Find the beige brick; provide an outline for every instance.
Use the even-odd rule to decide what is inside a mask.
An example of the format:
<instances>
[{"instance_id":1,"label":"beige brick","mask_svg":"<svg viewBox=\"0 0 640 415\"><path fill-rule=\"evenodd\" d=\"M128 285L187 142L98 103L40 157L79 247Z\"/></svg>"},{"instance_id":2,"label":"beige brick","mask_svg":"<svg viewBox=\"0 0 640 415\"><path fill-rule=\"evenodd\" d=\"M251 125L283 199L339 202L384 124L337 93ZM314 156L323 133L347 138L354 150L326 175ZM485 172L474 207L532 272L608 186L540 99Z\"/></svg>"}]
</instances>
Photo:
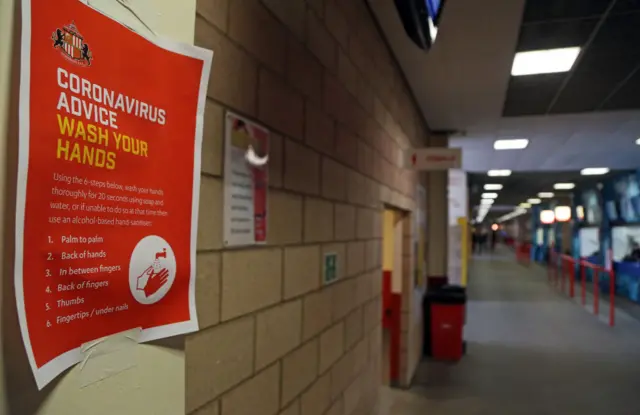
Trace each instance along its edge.
<instances>
[{"instance_id":1,"label":"beige brick","mask_svg":"<svg viewBox=\"0 0 640 415\"><path fill-rule=\"evenodd\" d=\"M336 399L346 388L350 383L353 378L354 357L353 350L344 354L331 369L331 386L332 391L331 393L332 399Z\"/></svg>"},{"instance_id":2,"label":"beige brick","mask_svg":"<svg viewBox=\"0 0 640 415\"><path fill-rule=\"evenodd\" d=\"M335 204L335 240L350 240L355 238L356 232L356 208L352 206L343 204Z\"/></svg>"},{"instance_id":3,"label":"beige brick","mask_svg":"<svg viewBox=\"0 0 640 415\"><path fill-rule=\"evenodd\" d=\"M220 401L213 401L215 402L210 402L205 405L194 412L193 412L189 415L219 415L219 411Z\"/></svg>"},{"instance_id":4,"label":"beige brick","mask_svg":"<svg viewBox=\"0 0 640 415\"><path fill-rule=\"evenodd\" d=\"M336 400L332 405L325 415L344 415L344 407L342 398L341 398L337 400ZM371 413L374 414L374 412Z\"/></svg>"},{"instance_id":5,"label":"beige brick","mask_svg":"<svg viewBox=\"0 0 640 415\"><path fill-rule=\"evenodd\" d=\"M358 221L356 227L356 236L360 239L368 239L373 237L374 231L374 215L375 211L371 209L365 208L358 208Z\"/></svg>"},{"instance_id":6,"label":"beige brick","mask_svg":"<svg viewBox=\"0 0 640 415\"><path fill-rule=\"evenodd\" d=\"M283 362L282 383L282 393L281 406L285 406L300 394L304 390L316 379L318 372L318 343L316 339L307 343L284 358Z\"/></svg>"},{"instance_id":7,"label":"beige brick","mask_svg":"<svg viewBox=\"0 0 640 415\"><path fill-rule=\"evenodd\" d=\"M365 186L365 177L361 174L352 170L348 172L347 183L347 188L348 202L359 205L366 205Z\"/></svg>"},{"instance_id":8,"label":"beige brick","mask_svg":"<svg viewBox=\"0 0 640 415\"><path fill-rule=\"evenodd\" d=\"M221 259L220 254L214 253L199 253L196 258L196 301L198 316L198 321L200 329L206 328L216 324L220 321L220 277Z\"/></svg>"},{"instance_id":9,"label":"beige brick","mask_svg":"<svg viewBox=\"0 0 640 415\"><path fill-rule=\"evenodd\" d=\"M196 7L197 13L204 17L204 19L216 26L220 30L223 32L227 32L228 24L229 0L197 0L197 4Z\"/></svg>"},{"instance_id":10,"label":"beige brick","mask_svg":"<svg viewBox=\"0 0 640 415\"><path fill-rule=\"evenodd\" d=\"M317 289L320 285L320 246L303 246L297 247L285 248L284 257L284 297L287 299L295 297Z\"/></svg>"},{"instance_id":11,"label":"beige brick","mask_svg":"<svg viewBox=\"0 0 640 415\"><path fill-rule=\"evenodd\" d=\"M336 56L337 44L322 22L313 11L309 10L307 13L307 43L309 48L325 67L334 72L336 68Z\"/></svg>"},{"instance_id":12,"label":"beige brick","mask_svg":"<svg viewBox=\"0 0 640 415\"><path fill-rule=\"evenodd\" d=\"M370 330L377 325L381 323L382 315L381 302L379 297L365 304L364 309L364 328L366 332Z\"/></svg>"},{"instance_id":13,"label":"beige brick","mask_svg":"<svg viewBox=\"0 0 640 415\"><path fill-rule=\"evenodd\" d=\"M320 184L320 158L318 154L312 150L291 140L285 140L285 168L284 185L287 189L306 194L315 195L319 194Z\"/></svg>"},{"instance_id":14,"label":"beige brick","mask_svg":"<svg viewBox=\"0 0 640 415\"><path fill-rule=\"evenodd\" d=\"M342 50L338 50L338 78L349 92L356 98L358 91L358 87L360 75L358 71L355 67L351 62L346 54Z\"/></svg>"},{"instance_id":15,"label":"beige brick","mask_svg":"<svg viewBox=\"0 0 640 415\"><path fill-rule=\"evenodd\" d=\"M303 1L298 1L292 2L289 0L261 0L264 5L273 12L273 14L291 30L297 38L302 39L304 38L305 19L306 8Z\"/></svg>"},{"instance_id":16,"label":"beige brick","mask_svg":"<svg viewBox=\"0 0 640 415\"><path fill-rule=\"evenodd\" d=\"M382 220L382 211L378 210L377 209L374 213L373 218L373 228L374 232L372 236L375 238L381 238L382 236L383 229Z\"/></svg>"},{"instance_id":17,"label":"beige brick","mask_svg":"<svg viewBox=\"0 0 640 415\"><path fill-rule=\"evenodd\" d=\"M319 378L306 392L302 394L301 401L301 415L323 415L331 402L331 396L330 374L328 373Z\"/></svg>"},{"instance_id":18,"label":"beige brick","mask_svg":"<svg viewBox=\"0 0 640 415\"><path fill-rule=\"evenodd\" d=\"M372 239L367 241L366 240L365 251L365 269L370 270L379 267L381 264L381 241L378 239Z\"/></svg>"},{"instance_id":19,"label":"beige brick","mask_svg":"<svg viewBox=\"0 0 640 415\"><path fill-rule=\"evenodd\" d=\"M368 360L369 343L367 338L362 338L357 344L353 350L354 365L352 375L354 377L363 370Z\"/></svg>"},{"instance_id":20,"label":"beige brick","mask_svg":"<svg viewBox=\"0 0 640 415\"><path fill-rule=\"evenodd\" d=\"M360 241L356 242L350 242L347 246L347 277L353 276L359 274L364 271L365 267L365 260L364 256L365 250L365 241Z\"/></svg>"},{"instance_id":21,"label":"beige brick","mask_svg":"<svg viewBox=\"0 0 640 415\"><path fill-rule=\"evenodd\" d=\"M254 354L254 340L255 330L253 317L248 317L201 331L187 337L185 342L186 398L186 404L187 412L199 407L212 400L250 376L253 372Z\"/></svg>"},{"instance_id":22,"label":"beige brick","mask_svg":"<svg viewBox=\"0 0 640 415\"><path fill-rule=\"evenodd\" d=\"M333 243L329 244L323 245L322 249L322 253L323 259L325 254L330 253L335 253L337 256L337 280L344 279L346 274L347 258L347 245L343 243Z\"/></svg>"},{"instance_id":23,"label":"beige brick","mask_svg":"<svg viewBox=\"0 0 640 415\"><path fill-rule=\"evenodd\" d=\"M346 128L339 126L337 130L336 147L336 155L339 160L345 164L353 168L357 168L358 154L358 138L350 132L346 130Z\"/></svg>"},{"instance_id":24,"label":"beige brick","mask_svg":"<svg viewBox=\"0 0 640 415\"><path fill-rule=\"evenodd\" d=\"M287 48L286 77L290 85L297 89L301 93L315 102L321 103L323 94L322 80L323 76L322 73L323 69L322 66L306 47L295 38L289 36ZM295 2L298 4L304 4L301 2Z\"/></svg>"},{"instance_id":25,"label":"beige brick","mask_svg":"<svg viewBox=\"0 0 640 415\"><path fill-rule=\"evenodd\" d=\"M203 176L201 177L198 222L197 245L197 250L213 250L222 248L222 220L221 222L222 214L223 188L221 180Z\"/></svg>"},{"instance_id":26,"label":"beige brick","mask_svg":"<svg viewBox=\"0 0 640 415\"><path fill-rule=\"evenodd\" d=\"M356 288L355 279L349 279L339 282L332 287L332 311L333 321L337 321L345 317L354 307L354 300L356 293Z\"/></svg>"},{"instance_id":27,"label":"beige brick","mask_svg":"<svg viewBox=\"0 0 640 415\"><path fill-rule=\"evenodd\" d=\"M337 5L338 0L327 0L325 14L325 21L328 29L331 33L345 50L349 50L349 23L344 15Z\"/></svg>"},{"instance_id":28,"label":"beige brick","mask_svg":"<svg viewBox=\"0 0 640 415\"><path fill-rule=\"evenodd\" d=\"M371 295L370 300L380 295L382 291L382 270L380 266L372 271L370 276L371 280Z\"/></svg>"},{"instance_id":29,"label":"beige brick","mask_svg":"<svg viewBox=\"0 0 640 415\"><path fill-rule=\"evenodd\" d=\"M303 202L301 197L290 193L275 191L270 191L268 199L268 243L275 245L284 245L302 242L302 232Z\"/></svg>"},{"instance_id":30,"label":"beige brick","mask_svg":"<svg viewBox=\"0 0 640 415\"><path fill-rule=\"evenodd\" d=\"M359 341L363 336L363 307L358 307L348 315L345 324L345 344L347 349L349 349Z\"/></svg>"},{"instance_id":31,"label":"beige brick","mask_svg":"<svg viewBox=\"0 0 640 415\"><path fill-rule=\"evenodd\" d=\"M244 46L247 51L272 69L280 73L284 73L285 53L286 32L281 25L258 0L231 0L229 15L229 36L238 43Z\"/></svg>"},{"instance_id":32,"label":"beige brick","mask_svg":"<svg viewBox=\"0 0 640 415\"><path fill-rule=\"evenodd\" d=\"M278 130L293 138L302 139L303 135L304 113L304 108L302 95L292 89L278 76L267 70L263 69L259 74L258 113L261 120Z\"/></svg>"},{"instance_id":33,"label":"beige brick","mask_svg":"<svg viewBox=\"0 0 640 415\"><path fill-rule=\"evenodd\" d=\"M278 305L257 315L256 346L256 370L263 368L286 354L298 346L301 342L302 320L302 301L298 300Z\"/></svg>"},{"instance_id":34,"label":"beige brick","mask_svg":"<svg viewBox=\"0 0 640 415\"><path fill-rule=\"evenodd\" d=\"M379 323L373 330L371 330L368 336L369 346L369 355L372 360L376 360L382 352L382 327Z\"/></svg>"},{"instance_id":35,"label":"beige brick","mask_svg":"<svg viewBox=\"0 0 640 415\"><path fill-rule=\"evenodd\" d=\"M214 29L210 24L200 17L196 17L195 30L195 45L215 51L215 58L212 65L211 74L208 86L208 95L233 108L250 115L256 115L257 66L254 60Z\"/></svg>"},{"instance_id":36,"label":"beige brick","mask_svg":"<svg viewBox=\"0 0 640 415\"><path fill-rule=\"evenodd\" d=\"M271 133L269 139L269 174L268 178L270 187L275 188L281 188L283 185L284 163L284 145L282 135L275 133Z\"/></svg>"},{"instance_id":37,"label":"beige brick","mask_svg":"<svg viewBox=\"0 0 640 415\"><path fill-rule=\"evenodd\" d=\"M335 154L335 122L313 103L307 102L306 107L305 136L305 140L307 144L319 152L329 155Z\"/></svg>"},{"instance_id":38,"label":"beige brick","mask_svg":"<svg viewBox=\"0 0 640 415\"><path fill-rule=\"evenodd\" d=\"M296 400L285 409L281 411L279 415L300 415L300 401Z\"/></svg>"},{"instance_id":39,"label":"beige brick","mask_svg":"<svg viewBox=\"0 0 640 415\"><path fill-rule=\"evenodd\" d=\"M334 225L334 209L332 203L323 200L307 197L304 202L304 242L324 242L333 240L334 234L333 223Z\"/></svg>"},{"instance_id":40,"label":"beige brick","mask_svg":"<svg viewBox=\"0 0 640 415\"><path fill-rule=\"evenodd\" d=\"M377 273L377 271L373 272L369 271L357 277L356 284L356 296L355 301L358 306L362 305L366 302L372 297L371 294L372 289L371 286L373 282L372 275L373 273Z\"/></svg>"},{"instance_id":41,"label":"beige brick","mask_svg":"<svg viewBox=\"0 0 640 415\"><path fill-rule=\"evenodd\" d=\"M358 160L357 165L360 172L368 176L373 176L374 164L374 150L369 146L361 141L358 144Z\"/></svg>"},{"instance_id":42,"label":"beige brick","mask_svg":"<svg viewBox=\"0 0 640 415\"><path fill-rule=\"evenodd\" d=\"M330 325L332 321L332 297L330 288L326 288L308 295L304 298L303 311L303 342L319 333Z\"/></svg>"},{"instance_id":43,"label":"beige brick","mask_svg":"<svg viewBox=\"0 0 640 415\"><path fill-rule=\"evenodd\" d=\"M233 390L223 397L221 415L253 415L257 414L274 415L278 413L279 407L280 381L279 383L280 369L279 363L263 371L254 377Z\"/></svg>"},{"instance_id":44,"label":"beige brick","mask_svg":"<svg viewBox=\"0 0 640 415\"><path fill-rule=\"evenodd\" d=\"M222 320L227 320L268 306L276 303L281 299L282 279L282 252L278 249L254 249L256 250L228 251L223 253L222 290Z\"/></svg>"},{"instance_id":45,"label":"beige brick","mask_svg":"<svg viewBox=\"0 0 640 415\"><path fill-rule=\"evenodd\" d=\"M356 378L347 388L344 393L344 411L345 415L349 415L354 414L360 402L362 390L362 383L360 378Z\"/></svg>"},{"instance_id":46,"label":"beige brick","mask_svg":"<svg viewBox=\"0 0 640 415\"><path fill-rule=\"evenodd\" d=\"M344 124L349 124L352 120L352 115L354 108L352 104L353 99L344 86L340 83L336 77L325 71L323 83L323 98L325 111Z\"/></svg>"},{"instance_id":47,"label":"beige brick","mask_svg":"<svg viewBox=\"0 0 640 415\"><path fill-rule=\"evenodd\" d=\"M307 3L312 10L321 18L323 18L324 14L324 8L325 8L324 4L325 0L306 0Z\"/></svg>"},{"instance_id":48,"label":"beige brick","mask_svg":"<svg viewBox=\"0 0 640 415\"><path fill-rule=\"evenodd\" d=\"M347 171L345 167L338 163L328 158L323 158L322 165L322 195L327 198L345 202L347 195L347 184L346 186Z\"/></svg>"},{"instance_id":49,"label":"beige brick","mask_svg":"<svg viewBox=\"0 0 640 415\"><path fill-rule=\"evenodd\" d=\"M320 373L324 373L328 369L341 357L344 351L344 322L339 322L323 333L320 338L320 354L319 367Z\"/></svg>"},{"instance_id":50,"label":"beige brick","mask_svg":"<svg viewBox=\"0 0 640 415\"><path fill-rule=\"evenodd\" d=\"M218 176L222 176L223 142L223 109L212 101L207 99L205 109L201 164L201 169L203 172Z\"/></svg>"}]
</instances>

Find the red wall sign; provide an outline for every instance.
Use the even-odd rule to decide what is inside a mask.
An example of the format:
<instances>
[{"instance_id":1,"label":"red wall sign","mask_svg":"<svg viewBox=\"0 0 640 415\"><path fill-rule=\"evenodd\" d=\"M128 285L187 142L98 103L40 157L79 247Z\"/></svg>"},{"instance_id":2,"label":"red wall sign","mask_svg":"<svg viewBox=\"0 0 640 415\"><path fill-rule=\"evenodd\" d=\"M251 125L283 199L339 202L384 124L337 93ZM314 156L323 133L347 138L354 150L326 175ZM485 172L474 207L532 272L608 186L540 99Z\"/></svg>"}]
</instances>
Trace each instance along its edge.
<instances>
[{"instance_id":1,"label":"red wall sign","mask_svg":"<svg viewBox=\"0 0 640 415\"><path fill-rule=\"evenodd\" d=\"M39 388L82 358L81 344L133 328L142 328L141 341L146 341L197 330L195 299L195 251L204 103L213 53L196 47L163 41L153 43L77 0L23 0L19 173L17 205L15 286L21 330L29 359Z\"/></svg>"}]
</instances>

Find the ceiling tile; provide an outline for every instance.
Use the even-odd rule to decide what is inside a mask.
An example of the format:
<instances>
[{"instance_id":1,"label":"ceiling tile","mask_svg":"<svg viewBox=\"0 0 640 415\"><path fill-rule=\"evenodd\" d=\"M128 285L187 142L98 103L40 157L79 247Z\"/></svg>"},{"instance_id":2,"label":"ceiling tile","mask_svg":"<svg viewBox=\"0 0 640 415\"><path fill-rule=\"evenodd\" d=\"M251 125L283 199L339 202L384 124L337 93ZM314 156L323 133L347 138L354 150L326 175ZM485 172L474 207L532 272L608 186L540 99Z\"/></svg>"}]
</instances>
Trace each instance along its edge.
<instances>
[{"instance_id":1,"label":"ceiling tile","mask_svg":"<svg viewBox=\"0 0 640 415\"><path fill-rule=\"evenodd\" d=\"M560 19L571 19L588 17L602 14L606 9L610 0L598 0L594 1L584 0L529 0L526 5L523 18L523 22L529 22L545 20Z\"/></svg>"},{"instance_id":2,"label":"ceiling tile","mask_svg":"<svg viewBox=\"0 0 640 415\"><path fill-rule=\"evenodd\" d=\"M525 115L544 114L555 95L558 89L567 75L566 73L561 73L557 74L533 75L528 76L512 77L509 83L509 87L504 107L503 115L508 117L512 116Z\"/></svg>"},{"instance_id":3,"label":"ceiling tile","mask_svg":"<svg viewBox=\"0 0 640 415\"><path fill-rule=\"evenodd\" d=\"M522 26L518 42L517 50L521 51L579 46L583 46L598 23L599 19L590 19L567 21L544 22Z\"/></svg>"}]
</instances>

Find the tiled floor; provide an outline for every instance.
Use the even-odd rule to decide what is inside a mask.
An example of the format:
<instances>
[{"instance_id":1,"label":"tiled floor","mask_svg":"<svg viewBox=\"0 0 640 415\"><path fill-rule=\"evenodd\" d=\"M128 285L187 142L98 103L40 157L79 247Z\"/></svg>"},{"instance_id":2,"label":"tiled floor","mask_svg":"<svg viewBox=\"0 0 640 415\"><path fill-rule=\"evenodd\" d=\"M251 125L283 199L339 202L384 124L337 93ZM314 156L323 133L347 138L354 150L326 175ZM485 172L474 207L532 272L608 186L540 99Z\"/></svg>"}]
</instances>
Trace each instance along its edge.
<instances>
[{"instance_id":1,"label":"tiled floor","mask_svg":"<svg viewBox=\"0 0 640 415\"><path fill-rule=\"evenodd\" d=\"M468 317L465 335L468 342L468 355L458 364L424 362L419 369L413 387L410 391L385 390L383 399L390 415L605 415L640 415L640 322L627 318L619 327L611 328L578 305L549 287L545 270L536 266L525 268L515 263L505 250L492 257L475 258L470 267Z\"/></svg>"}]
</instances>

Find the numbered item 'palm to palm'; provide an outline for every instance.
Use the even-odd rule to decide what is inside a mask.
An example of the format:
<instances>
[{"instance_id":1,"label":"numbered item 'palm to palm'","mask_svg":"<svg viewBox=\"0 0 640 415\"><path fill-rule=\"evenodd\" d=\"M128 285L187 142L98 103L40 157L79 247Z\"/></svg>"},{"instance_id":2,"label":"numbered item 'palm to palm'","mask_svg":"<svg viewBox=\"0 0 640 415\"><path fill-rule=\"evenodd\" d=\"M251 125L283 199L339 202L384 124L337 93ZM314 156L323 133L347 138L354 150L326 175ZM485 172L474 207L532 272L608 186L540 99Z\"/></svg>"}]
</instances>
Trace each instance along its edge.
<instances>
[{"instance_id":1,"label":"numbered item 'palm to palm'","mask_svg":"<svg viewBox=\"0 0 640 415\"><path fill-rule=\"evenodd\" d=\"M155 272L153 266L149 266L137 279L137 289L143 291L146 297L149 297L157 292L167 283L169 275L169 271L165 268L160 269L158 272Z\"/></svg>"}]
</instances>

